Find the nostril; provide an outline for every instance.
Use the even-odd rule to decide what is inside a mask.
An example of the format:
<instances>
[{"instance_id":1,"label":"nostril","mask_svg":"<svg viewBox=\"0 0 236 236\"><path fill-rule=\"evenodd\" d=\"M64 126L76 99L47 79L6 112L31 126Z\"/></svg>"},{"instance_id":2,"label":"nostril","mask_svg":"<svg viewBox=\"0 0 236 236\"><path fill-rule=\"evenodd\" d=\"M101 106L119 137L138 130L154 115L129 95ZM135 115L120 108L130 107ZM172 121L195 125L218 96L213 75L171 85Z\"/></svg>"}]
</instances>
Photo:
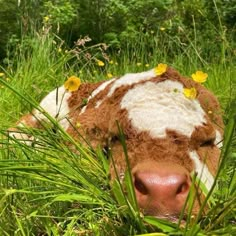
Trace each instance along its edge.
<instances>
[{"instance_id":1,"label":"nostril","mask_svg":"<svg viewBox=\"0 0 236 236\"><path fill-rule=\"evenodd\" d=\"M178 187L176 193L176 195L182 194L186 193L189 189L189 185L186 181L185 183L181 183Z\"/></svg>"},{"instance_id":2,"label":"nostril","mask_svg":"<svg viewBox=\"0 0 236 236\"><path fill-rule=\"evenodd\" d=\"M136 190L140 193L144 195L147 195L148 194L148 190L141 178L138 177L138 175L134 175L134 186Z\"/></svg>"},{"instance_id":3,"label":"nostril","mask_svg":"<svg viewBox=\"0 0 236 236\"><path fill-rule=\"evenodd\" d=\"M187 174L178 174L180 175L176 175L176 180L177 178L176 185L176 190L175 192L176 196L181 194L184 195L189 192L189 190L191 183L190 176Z\"/></svg>"}]
</instances>

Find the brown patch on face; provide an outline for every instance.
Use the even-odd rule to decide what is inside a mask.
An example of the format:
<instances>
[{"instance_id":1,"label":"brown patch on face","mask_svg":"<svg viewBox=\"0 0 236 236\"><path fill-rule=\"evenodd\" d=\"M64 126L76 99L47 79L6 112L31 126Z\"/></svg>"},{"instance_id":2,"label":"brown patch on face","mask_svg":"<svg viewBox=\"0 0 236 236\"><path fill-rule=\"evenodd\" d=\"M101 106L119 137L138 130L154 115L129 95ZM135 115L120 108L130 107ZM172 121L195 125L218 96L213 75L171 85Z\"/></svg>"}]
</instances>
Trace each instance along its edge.
<instances>
[{"instance_id":1,"label":"brown patch on face","mask_svg":"<svg viewBox=\"0 0 236 236\"><path fill-rule=\"evenodd\" d=\"M192 170L192 163L187 153L191 150L199 150L199 154L202 155L202 149L206 150L206 147L201 147L202 143L214 140L216 123L214 125L210 117L206 117L207 121L205 125L196 128L192 135L190 140L182 135L175 133L175 131L168 130L166 139L152 139L149 134L144 132L140 133L132 127L131 121L128 118L127 111L120 108L121 101L126 92L136 86L136 84L128 85L123 85L117 88L111 97L106 97L113 83L111 83L102 91L92 98L83 114L75 116L75 122L79 122L82 126L78 130L89 139L94 147L98 145L106 145L113 137L118 136L117 121L123 129L126 136L128 150L131 162L139 162L143 159L150 159L172 161L180 163L182 165L186 165L188 170ZM168 68L167 72L161 76L154 77L148 80L156 83L169 79L167 80L177 81L181 83L187 88L195 87L198 92L198 99L202 107L206 112L214 107L216 112L219 108L219 104L213 94L208 91L202 86L192 80L184 78L177 72L171 68ZM114 155L122 167L124 159L121 158L123 150L118 151L117 143L111 148L115 148ZM214 115L214 119L217 123L218 126L223 126L222 118L220 116L217 112ZM77 130L69 129L68 131L74 136L78 135ZM95 103L100 100L104 100L98 108L95 108ZM210 167L212 173L214 173L215 167ZM143 84L147 82L147 80L137 83L139 84ZM208 147L209 153L213 151ZM216 154L215 150L212 155ZM81 94L79 94L80 100L81 98Z\"/></svg>"},{"instance_id":2,"label":"brown patch on face","mask_svg":"<svg viewBox=\"0 0 236 236\"><path fill-rule=\"evenodd\" d=\"M72 92L72 94L68 100L68 106L72 109L74 109L74 107L80 107L84 105L83 101L85 100L83 99L88 99L88 98L94 90L102 84L102 82L99 82L94 84L90 83L81 84L81 85L77 91Z\"/></svg>"},{"instance_id":3,"label":"brown patch on face","mask_svg":"<svg viewBox=\"0 0 236 236\"><path fill-rule=\"evenodd\" d=\"M141 165L145 162L155 163L155 165L162 165L165 163L183 168L190 174L194 169L194 165L189 155L189 151L196 151L200 158L201 162L206 164L212 174L216 174L220 150L214 145L214 141L217 129L222 133L223 122L221 116L219 103L212 93L208 91L205 87L189 79L182 77L174 70L169 68L166 73L161 76L152 77L149 81L157 83L167 80L177 81L181 83L187 88L195 87L198 93L197 98L206 114L206 123L201 126L196 127L190 138L180 134L173 130L166 130L166 138L152 138L148 132L139 132L133 127L126 110L120 108L120 104L122 99L128 90L134 88L137 84L127 85L122 85L115 90L111 97L106 97L112 85L108 85L105 89L92 98L87 107L85 112L77 117L77 121L83 125L78 130L86 136L94 147L99 146L104 147L109 146L112 151L112 155L118 175L118 178L123 176L127 167L125 161L124 150L118 138L119 134L117 126L117 121L122 128L126 138L126 143L131 170L135 169L137 165ZM174 209L173 213L168 207L163 206L154 210L153 215L170 214L178 214ZM198 200L194 203L193 212L197 213L203 198L199 191ZM112 180L116 178L114 167L111 163L110 170ZM95 106L97 101L103 101L97 109ZM143 84L148 80L138 82L138 84ZM209 110L215 112L209 114Z\"/></svg>"},{"instance_id":4,"label":"brown patch on face","mask_svg":"<svg viewBox=\"0 0 236 236\"><path fill-rule=\"evenodd\" d=\"M162 173L163 168L167 169L164 177L168 178L171 170L178 169L174 175L175 180L180 181L173 188L180 186L175 192L178 201L180 192L181 195L184 191L186 183L182 184L181 180L182 178L181 171L186 175L191 173L194 169L194 165L189 155L189 151L196 151L202 162L206 164L212 174L216 173L220 151L214 144L216 129L222 134L223 123L219 103L212 93L207 90L206 88L190 79L185 78L173 69L168 67L167 72L160 76L155 76L149 79L129 85L123 85L117 88L109 98L107 95L114 82L112 82L104 89L90 99L87 105L83 102L91 95L93 91L99 87L103 82L92 84L82 84L78 91L73 92L71 96L68 100L68 104L70 109L69 118L73 125L68 128L67 132L80 142L84 142L80 135L90 142L93 148L100 146L101 148L109 146L111 148L114 161L119 177L123 175L126 170L126 166L123 148L118 138L119 134L117 124L119 124L123 130L126 139L126 143L131 169L142 171L147 175L144 179L149 177L149 168L153 175L157 178L156 174L152 171L152 167ZM148 81L158 83L166 80L170 80L182 83L184 87L188 88L195 87L198 93L197 98L206 114L206 123L195 128L190 138L173 130L166 130L166 134L165 138L152 138L148 132L140 132L134 128L126 110L121 108L120 104L122 99L127 92L138 84L144 84ZM179 208L172 210L168 208L168 202L159 208L157 206L153 211L150 208L146 209L149 213L156 215L167 214L178 215ZM36 123L30 121L31 115L22 118L27 126L38 127ZM113 164L110 167L111 179L116 178ZM195 202L194 209L195 213L199 208L199 204ZM86 105L86 110L81 114L81 108ZM96 106L98 101L102 102L97 108ZM166 186L164 186L164 190L168 193ZM145 168L144 162L149 166ZM165 197L160 200L165 202ZM174 201L171 203L174 209ZM76 123L80 123L78 128ZM153 206L157 205L154 201ZM203 198L200 195L199 199ZM167 187L171 186L167 184Z\"/></svg>"}]
</instances>

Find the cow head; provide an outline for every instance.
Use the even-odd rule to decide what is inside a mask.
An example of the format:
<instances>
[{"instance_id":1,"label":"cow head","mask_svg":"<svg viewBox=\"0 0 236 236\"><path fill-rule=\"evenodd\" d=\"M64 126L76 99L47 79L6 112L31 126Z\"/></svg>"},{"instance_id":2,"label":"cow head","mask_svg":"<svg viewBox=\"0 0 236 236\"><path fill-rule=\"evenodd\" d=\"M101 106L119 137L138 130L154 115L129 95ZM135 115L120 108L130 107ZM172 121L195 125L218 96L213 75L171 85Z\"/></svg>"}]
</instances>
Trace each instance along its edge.
<instances>
[{"instance_id":1,"label":"cow head","mask_svg":"<svg viewBox=\"0 0 236 236\"><path fill-rule=\"evenodd\" d=\"M156 75L155 70L139 73L127 74L122 77L95 84L83 84L76 92L68 92L62 87L50 93L40 104L49 114L57 118L66 131L80 141L78 131L95 147L110 148L115 165L110 165L111 181L118 177L122 181L127 169L123 147L120 142L118 124L122 129L125 136L127 149L137 201L140 208L145 214L171 218L179 215L186 201L194 176L198 177L209 191L212 187L217 170L219 159L223 128L223 123L220 112L219 104L215 96L204 87L190 79L185 78L170 67L166 72L160 75ZM19 122L32 126L37 126L38 120L44 119L40 111L35 111L34 116L28 115ZM198 212L203 197L199 189L192 213ZM188 98L184 93L184 89L192 89L196 90L196 97ZM55 99L61 99L59 111ZM82 103L86 97L87 104Z\"/></svg>"}]
</instances>

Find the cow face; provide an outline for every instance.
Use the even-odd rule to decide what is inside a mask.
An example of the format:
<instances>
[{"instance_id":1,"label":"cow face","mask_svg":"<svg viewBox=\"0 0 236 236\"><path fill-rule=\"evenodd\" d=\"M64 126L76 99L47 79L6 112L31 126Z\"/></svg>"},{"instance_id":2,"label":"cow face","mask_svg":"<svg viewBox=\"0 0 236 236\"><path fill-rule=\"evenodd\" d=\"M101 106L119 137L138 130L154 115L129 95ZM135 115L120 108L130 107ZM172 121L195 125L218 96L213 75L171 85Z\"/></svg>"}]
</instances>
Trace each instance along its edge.
<instances>
[{"instance_id":1,"label":"cow face","mask_svg":"<svg viewBox=\"0 0 236 236\"><path fill-rule=\"evenodd\" d=\"M117 177L115 173L118 173L118 178L122 179L127 169L123 148L119 140L118 124L122 129L125 136L128 154L138 205L145 214L171 218L179 215L185 203L195 174L209 191L212 187L217 169L219 158L223 124L218 103L214 95L201 85L189 79L181 77L175 70L168 68L164 74L157 76L154 70L133 74L126 74L125 76L96 84L82 84L78 91L68 92L62 87L52 92L41 102L41 106L50 114L58 119L63 128L79 141L78 132L91 142L93 147L111 148L115 165L110 165L111 181ZM27 116L19 122L27 125L36 126L38 121L44 119L40 111L35 111L33 116ZM194 88L197 93L196 98L190 99L184 95L184 88ZM193 209L193 213L197 213L202 197L199 190ZM60 110L55 102L61 94ZM85 97L88 101L86 105L82 104Z\"/></svg>"}]
</instances>

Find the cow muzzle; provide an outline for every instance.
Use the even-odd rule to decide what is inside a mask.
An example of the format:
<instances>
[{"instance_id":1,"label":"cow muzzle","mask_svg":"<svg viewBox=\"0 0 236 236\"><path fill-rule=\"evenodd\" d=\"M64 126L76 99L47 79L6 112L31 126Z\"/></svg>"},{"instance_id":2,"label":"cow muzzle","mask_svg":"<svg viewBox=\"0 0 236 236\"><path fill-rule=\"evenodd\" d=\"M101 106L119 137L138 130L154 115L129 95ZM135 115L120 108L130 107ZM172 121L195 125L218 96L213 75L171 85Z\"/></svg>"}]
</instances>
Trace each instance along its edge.
<instances>
[{"instance_id":1,"label":"cow muzzle","mask_svg":"<svg viewBox=\"0 0 236 236\"><path fill-rule=\"evenodd\" d=\"M138 164L132 169L133 181L138 205L143 212L145 214L157 216L178 216L181 212L185 204L190 188L191 184L191 180L189 172L183 167L176 164L166 163L158 163L150 161L148 162Z\"/></svg>"}]
</instances>

